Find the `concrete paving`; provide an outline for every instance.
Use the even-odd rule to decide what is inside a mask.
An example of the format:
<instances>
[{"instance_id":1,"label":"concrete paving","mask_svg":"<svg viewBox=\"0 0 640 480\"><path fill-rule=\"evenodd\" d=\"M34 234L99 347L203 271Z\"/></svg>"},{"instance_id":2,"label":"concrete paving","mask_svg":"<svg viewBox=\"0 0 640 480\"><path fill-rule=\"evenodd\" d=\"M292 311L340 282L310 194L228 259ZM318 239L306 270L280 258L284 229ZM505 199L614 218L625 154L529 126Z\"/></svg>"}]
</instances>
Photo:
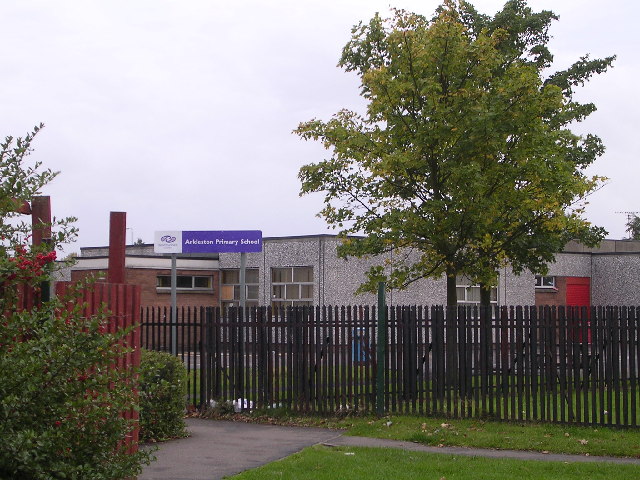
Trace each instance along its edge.
<instances>
[{"instance_id":1,"label":"concrete paving","mask_svg":"<svg viewBox=\"0 0 640 480\"><path fill-rule=\"evenodd\" d=\"M188 418L187 423L191 437L162 443L156 454L157 460L145 468L138 480L215 480L266 464L285 457L312 445L319 444L330 446L352 446L392 448L443 454L550 461L575 462L608 462L640 465L640 459L556 454L507 450L477 449L461 447L436 447L401 441L359 437L343 436L340 431L320 428L290 427Z\"/></svg>"}]
</instances>

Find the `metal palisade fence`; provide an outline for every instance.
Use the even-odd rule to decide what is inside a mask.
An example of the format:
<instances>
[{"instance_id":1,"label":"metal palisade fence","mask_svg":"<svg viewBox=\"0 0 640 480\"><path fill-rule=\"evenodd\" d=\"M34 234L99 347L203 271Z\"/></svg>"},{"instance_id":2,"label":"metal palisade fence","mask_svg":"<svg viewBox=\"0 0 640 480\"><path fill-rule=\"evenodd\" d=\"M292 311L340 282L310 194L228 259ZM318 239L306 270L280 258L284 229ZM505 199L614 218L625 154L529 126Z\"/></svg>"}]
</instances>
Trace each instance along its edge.
<instances>
[{"instance_id":1,"label":"metal palisade fence","mask_svg":"<svg viewBox=\"0 0 640 480\"><path fill-rule=\"evenodd\" d=\"M231 401L238 410L284 408L306 413L386 412L496 419L637 427L640 423L640 346L639 309L628 307L493 307L487 310L476 307L404 306L386 307L386 343L378 350L377 307L361 306L334 307L289 307L281 310L262 307L248 309L182 308L173 323L169 308L142 309L142 346L149 349L171 351L172 335L176 335L177 352L189 371L189 401L196 409ZM384 383L376 382L377 368L383 368ZM381 385L384 395L376 396Z\"/></svg>"}]
</instances>

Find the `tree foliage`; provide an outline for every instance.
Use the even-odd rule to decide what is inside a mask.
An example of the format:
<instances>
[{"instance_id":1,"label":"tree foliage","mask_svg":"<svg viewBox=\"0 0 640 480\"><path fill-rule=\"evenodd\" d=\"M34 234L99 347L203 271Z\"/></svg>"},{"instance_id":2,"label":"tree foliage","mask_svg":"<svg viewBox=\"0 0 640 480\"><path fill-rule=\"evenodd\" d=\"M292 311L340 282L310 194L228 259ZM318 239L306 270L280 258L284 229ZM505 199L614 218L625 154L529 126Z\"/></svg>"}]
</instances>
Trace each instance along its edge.
<instances>
[{"instance_id":1,"label":"tree foliage","mask_svg":"<svg viewBox=\"0 0 640 480\"><path fill-rule=\"evenodd\" d=\"M1 147L0 168L0 310L3 314L0 330L0 453L0 478L31 479L119 479L134 476L140 472L140 466L150 455L142 451L132 455L127 453L124 441L134 425L120 414L133 408L136 400L132 383L132 371L112 368L125 352L121 339L127 332L110 333L106 331L107 311L87 318L74 294L38 304L30 310L21 309L18 301L22 287L39 288L43 280L50 280L55 264L56 248L76 235L71 218L54 221L52 242L38 246L28 246L31 227L18 218L19 212L57 174L28 160L30 145L39 128L23 138L6 138Z\"/></svg>"},{"instance_id":2,"label":"tree foliage","mask_svg":"<svg viewBox=\"0 0 640 480\"><path fill-rule=\"evenodd\" d=\"M580 121L596 109L592 104L579 104L573 97L573 89L609 67L615 57L591 61L586 55L568 69L545 76L553 57L547 46L549 24L558 17L548 11L533 13L523 0L511 0L493 17L479 14L468 2L444 1L432 19L402 10L393 10L390 19L377 16L352 28L352 37L343 50L339 66L361 78L361 94L367 101L366 114L342 110L327 122L316 119L300 124L295 133L306 139L320 140L331 153L329 159L300 168L301 193L324 192L324 207L320 214L345 237L339 251L342 256L380 255L393 250L418 253L416 261L407 261L408 255L395 255L392 264L373 266L360 290L373 290L378 281L387 280L391 287L401 288L420 278L448 276L448 304L455 304L455 276L461 273L486 286L496 283L496 269L509 263L517 274L527 269L542 273L568 240L577 239L591 246L604 237L604 231L581 218L584 198L601 184L601 177L587 177L582 170L603 153L602 143L596 135L577 136L570 129L571 123ZM360 239L349 235L364 234Z\"/></svg>"},{"instance_id":3,"label":"tree foliage","mask_svg":"<svg viewBox=\"0 0 640 480\"><path fill-rule=\"evenodd\" d=\"M640 240L640 217L634 214L626 223L626 231L629 235L629 238L633 240Z\"/></svg>"}]
</instances>

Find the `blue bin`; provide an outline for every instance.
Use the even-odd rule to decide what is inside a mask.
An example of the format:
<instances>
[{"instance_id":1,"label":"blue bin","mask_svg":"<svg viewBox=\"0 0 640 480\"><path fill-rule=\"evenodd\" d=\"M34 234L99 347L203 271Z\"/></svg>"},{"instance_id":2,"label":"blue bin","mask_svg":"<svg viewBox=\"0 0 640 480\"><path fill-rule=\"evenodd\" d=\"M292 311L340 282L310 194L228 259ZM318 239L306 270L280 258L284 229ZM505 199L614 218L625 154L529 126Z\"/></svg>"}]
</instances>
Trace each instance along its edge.
<instances>
[{"instance_id":1,"label":"blue bin","mask_svg":"<svg viewBox=\"0 0 640 480\"><path fill-rule=\"evenodd\" d=\"M366 362L368 359L369 346L366 342L365 328L361 327L358 327L353 329L352 352L352 362Z\"/></svg>"}]
</instances>

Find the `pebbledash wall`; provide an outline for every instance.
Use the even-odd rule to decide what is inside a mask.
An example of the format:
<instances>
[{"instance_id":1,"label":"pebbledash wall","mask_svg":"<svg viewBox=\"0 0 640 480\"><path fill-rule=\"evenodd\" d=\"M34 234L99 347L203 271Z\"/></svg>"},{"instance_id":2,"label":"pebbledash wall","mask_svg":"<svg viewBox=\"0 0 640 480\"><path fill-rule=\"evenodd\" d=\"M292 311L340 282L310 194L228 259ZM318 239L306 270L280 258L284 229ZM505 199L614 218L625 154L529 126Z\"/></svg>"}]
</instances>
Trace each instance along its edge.
<instances>
[{"instance_id":1,"label":"pebbledash wall","mask_svg":"<svg viewBox=\"0 0 640 480\"><path fill-rule=\"evenodd\" d=\"M640 241L628 240L604 240L598 248L589 248L574 242L567 244L563 253L558 255L555 263L549 265L549 274L557 279L588 278L590 282L590 299L592 305L613 305L640 306ZM557 297L561 297L560 285Z\"/></svg>"},{"instance_id":2,"label":"pebbledash wall","mask_svg":"<svg viewBox=\"0 0 640 480\"><path fill-rule=\"evenodd\" d=\"M247 253L247 268L252 270L247 282L250 286L249 304L295 303L321 305L375 304L376 299L373 294L354 295L370 266L382 262L385 258L365 259L342 259L335 254L339 239L333 235L264 237L262 253ZM514 275L508 268L501 269L495 300L498 305L565 305L576 287L584 294L577 304L604 305L640 305L640 242L625 240L605 240L600 247L592 250L572 241L549 267L548 276L543 279L531 274ZM211 284L192 289L179 289L177 305L227 305L238 300L237 272L240 266L240 254L221 253L195 256L184 255L178 258L178 275L186 277L211 278ZM142 306L168 306L170 301L169 290L161 284L159 277L170 275L170 256L153 253L153 245L126 246L127 282L142 285ZM417 304L429 305L446 303L446 283L443 279L426 279L415 282L406 290L389 292L386 299L390 305ZM108 247L84 247L71 273L72 281L89 274L99 275L107 269ZM460 284L459 297L460 302L474 303L477 297L473 287Z\"/></svg>"},{"instance_id":3,"label":"pebbledash wall","mask_svg":"<svg viewBox=\"0 0 640 480\"><path fill-rule=\"evenodd\" d=\"M375 304L377 297L373 294L356 294L357 287L365 280L365 274L371 266L384 262L385 258L380 256L368 259L353 258L345 259L337 257L336 250L340 240L334 235L269 238L264 239L262 252L247 254L247 268L259 268L259 304L266 305L273 301L272 269L283 267L313 267L314 289L313 304L321 305ZM412 284L407 289L400 291L392 291L387 294L387 302L392 305L415 304L446 304L446 284L444 280L423 279ZM536 278L532 275L518 277L506 270L502 275L504 288L498 290L498 303L503 304L531 304L535 301L534 282ZM220 254L220 270L238 269L240 265L240 254Z\"/></svg>"}]
</instances>

